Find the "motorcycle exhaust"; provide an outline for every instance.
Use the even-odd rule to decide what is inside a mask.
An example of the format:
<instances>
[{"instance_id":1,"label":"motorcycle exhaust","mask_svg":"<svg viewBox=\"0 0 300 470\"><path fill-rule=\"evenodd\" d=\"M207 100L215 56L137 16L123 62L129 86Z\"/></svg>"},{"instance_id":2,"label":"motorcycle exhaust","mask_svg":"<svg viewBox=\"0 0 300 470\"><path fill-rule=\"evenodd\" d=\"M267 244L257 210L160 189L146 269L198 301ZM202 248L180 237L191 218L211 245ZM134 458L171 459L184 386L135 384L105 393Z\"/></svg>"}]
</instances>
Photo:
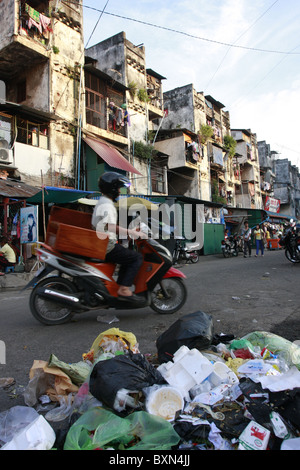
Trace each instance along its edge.
<instances>
[{"instance_id":1,"label":"motorcycle exhaust","mask_svg":"<svg viewBox=\"0 0 300 470\"><path fill-rule=\"evenodd\" d=\"M40 296L61 304L67 305L73 308L73 309L88 310L90 308L82 304L79 298L75 295L65 293L51 289L47 288L40 288L37 292Z\"/></svg>"}]
</instances>

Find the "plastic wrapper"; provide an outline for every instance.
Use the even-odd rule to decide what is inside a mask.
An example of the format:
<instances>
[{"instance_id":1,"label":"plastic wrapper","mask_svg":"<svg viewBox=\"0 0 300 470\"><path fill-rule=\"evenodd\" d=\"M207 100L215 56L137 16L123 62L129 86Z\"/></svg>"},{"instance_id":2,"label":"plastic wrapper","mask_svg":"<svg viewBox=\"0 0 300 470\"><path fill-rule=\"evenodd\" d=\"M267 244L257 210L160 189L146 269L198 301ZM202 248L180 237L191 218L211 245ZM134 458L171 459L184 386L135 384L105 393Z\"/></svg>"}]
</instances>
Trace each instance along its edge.
<instances>
[{"instance_id":1,"label":"plastic wrapper","mask_svg":"<svg viewBox=\"0 0 300 470\"><path fill-rule=\"evenodd\" d=\"M98 357L104 353L111 353L115 354L122 353L127 353L130 351L134 353L139 353L138 344L135 336L133 333L127 332L122 331L117 328L112 328L98 335L98 337L94 341L89 352L83 354L83 359L92 363L96 361Z\"/></svg>"},{"instance_id":2,"label":"plastic wrapper","mask_svg":"<svg viewBox=\"0 0 300 470\"><path fill-rule=\"evenodd\" d=\"M194 348L200 350L206 349L211 345L213 338L213 320L211 316L203 312L199 311L184 316L171 325L169 329L159 336L156 343L158 354L158 359L160 363L171 361L173 355L181 346L185 345L190 349Z\"/></svg>"},{"instance_id":3,"label":"plastic wrapper","mask_svg":"<svg viewBox=\"0 0 300 470\"><path fill-rule=\"evenodd\" d=\"M138 450L169 450L179 442L180 438L170 423L163 419L143 411L138 411L131 414L127 418L122 418L107 410L99 407L89 410L76 421L71 427L67 435L64 447L64 450L91 450L95 449Z\"/></svg>"},{"instance_id":4,"label":"plastic wrapper","mask_svg":"<svg viewBox=\"0 0 300 470\"><path fill-rule=\"evenodd\" d=\"M281 358L281 360L285 361L289 368L294 365L300 370L300 347L295 343L290 342L290 341L272 333L266 332L256 331L258 332L253 332L243 337L243 339L248 341L254 346L258 346L262 350L266 348L274 354Z\"/></svg>"},{"instance_id":5,"label":"plastic wrapper","mask_svg":"<svg viewBox=\"0 0 300 470\"><path fill-rule=\"evenodd\" d=\"M69 376L60 369L56 367L48 367L48 363L45 361L35 360L30 371L30 380L24 392L24 399L27 406L34 406L37 402L39 397L46 394L50 397L51 401L60 401L60 397L64 396L66 397L71 393L77 393L78 389L77 385L73 384Z\"/></svg>"},{"instance_id":6,"label":"plastic wrapper","mask_svg":"<svg viewBox=\"0 0 300 470\"><path fill-rule=\"evenodd\" d=\"M91 366L87 363L85 361L81 361L76 363L68 364L60 360L53 354L50 357L48 364L48 367L56 367L60 369L69 376L73 383L77 385L82 385L86 380L91 370Z\"/></svg>"},{"instance_id":7,"label":"plastic wrapper","mask_svg":"<svg viewBox=\"0 0 300 470\"><path fill-rule=\"evenodd\" d=\"M45 414L45 418L49 421L57 422L62 421L67 418L68 418L71 413L72 409L73 395L69 394L68 398L64 397L59 397L59 407L57 407L47 412L46 416Z\"/></svg>"}]
</instances>

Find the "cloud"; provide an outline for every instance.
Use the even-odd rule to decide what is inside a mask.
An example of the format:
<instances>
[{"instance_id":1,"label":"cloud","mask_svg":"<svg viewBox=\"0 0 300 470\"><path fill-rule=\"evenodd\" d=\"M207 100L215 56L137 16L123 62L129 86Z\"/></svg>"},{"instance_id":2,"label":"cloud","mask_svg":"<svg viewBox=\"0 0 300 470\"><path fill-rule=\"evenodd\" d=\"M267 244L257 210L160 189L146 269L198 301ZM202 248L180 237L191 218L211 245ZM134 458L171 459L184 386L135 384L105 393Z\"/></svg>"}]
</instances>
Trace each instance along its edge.
<instances>
[{"instance_id":1,"label":"cloud","mask_svg":"<svg viewBox=\"0 0 300 470\"><path fill-rule=\"evenodd\" d=\"M231 124L232 128L246 128L257 134L258 140L264 140L270 145L272 150L281 152L280 158L287 158L295 165L300 166L300 153L298 149L298 134L297 130L299 121L298 116L298 107L295 103L300 103L300 78L293 82L291 88L259 95L250 98L245 98L239 107L234 107L230 110Z\"/></svg>"}]
</instances>

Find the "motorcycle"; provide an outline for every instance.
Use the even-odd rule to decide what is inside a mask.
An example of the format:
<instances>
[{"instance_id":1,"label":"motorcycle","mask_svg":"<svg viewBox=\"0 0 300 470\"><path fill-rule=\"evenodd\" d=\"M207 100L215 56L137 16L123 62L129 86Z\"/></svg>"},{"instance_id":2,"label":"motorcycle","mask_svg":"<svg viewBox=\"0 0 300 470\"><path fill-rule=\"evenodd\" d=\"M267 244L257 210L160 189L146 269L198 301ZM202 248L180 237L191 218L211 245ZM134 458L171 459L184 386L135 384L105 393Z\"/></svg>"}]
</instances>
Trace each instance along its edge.
<instances>
[{"instance_id":1,"label":"motorcycle","mask_svg":"<svg viewBox=\"0 0 300 470\"><path fill-rule=\"evenodd\" d=\"M178 270L172 267L172 257L169 251L153 239L146 240L136 240L136 249L143 254L143 262L135 281L135 295L140 296L140 302L122 299L117 296L118 286L113 276L116 268L115 264L105 262L96 259L70 255L56 250L42 242L37 250L38 257L43 266L25 288L33 287L30 297L30 307L32 315L43 324L50 325L62 324L70 321L74 314L83 313L91 310L112 308L117 309L135 309L149 306L159 314L170 314L179 310L185 303L187 296L187 291L184 281L185 275ZM48 276L56 270L59 274Z\"/></svg>"},{"instance_id":2,"label":"motorcycle","mask_svg":"<svg viewBox=\"0 0 300 470\"><path fill-rule=\"evenodd\" d=\"M173 254L173 262L175 265L178 261L183 260L185 260L187 264L190 260L193 263L197 263L199 260L199 256L200 244L198 243L192 243L186 242L182 240L177 239L176 241L175 248Z\"/></svg>"},{"instance_id":3,"label":"motorcycle","mask_svg":"<svg viewBox=\"0 0 300 470\"><path fill-rule=\"evenodd\" d=\"M238 256L238 252L239 250L238 248L237 237L236 235L232 235L230 236L225 238L221 243L221 249L224 257L226 258L234 256Z\"/></svg>"},{"instance_id":4,"label":"motorcycle","mask_svg":"<svg viewBox=\"0 0 300 470\"><path fill-rule=\"evenodd\" d=\"M296 225L296 222L292 219L291 219L288 226L286 227L282 236L280 237L279 244L281 246L285 249L285 255L288 260L293 263L300 263L300 234L299 230Z\"/></svg>"}]
</instances>

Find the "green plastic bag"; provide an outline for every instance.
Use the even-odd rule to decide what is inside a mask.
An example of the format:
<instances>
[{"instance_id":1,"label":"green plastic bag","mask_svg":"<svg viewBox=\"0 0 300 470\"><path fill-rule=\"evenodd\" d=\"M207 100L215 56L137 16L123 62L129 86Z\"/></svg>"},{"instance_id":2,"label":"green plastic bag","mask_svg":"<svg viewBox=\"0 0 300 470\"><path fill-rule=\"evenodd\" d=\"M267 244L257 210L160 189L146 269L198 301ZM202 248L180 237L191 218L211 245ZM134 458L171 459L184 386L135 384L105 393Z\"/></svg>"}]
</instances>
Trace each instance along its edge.
<instances>
[{"instance_id":1,"label":"green plastic bag","mask_svg":"<svg viewBox=\"0 0 300 470\"><path fill-rule=\"evenodd\" d=\"M254 346L259 346L261 349L266 348L276 355L280 355L286 362L289 367L295 365L300 371L300 347L295 343L293 343L286 339L272 333L268 332L257 331L249 334L243 337L243 339L248 341Z\"/></svg>"},{"instance_id":2,"label":"green plastic bag","mask_svg":"<svg viewBox=\"0 0 300 470\"><path fill-rule=\"evenodd\" d=\"M60 360L52 353L48 362L48 367L57 367L69 376L73 383L77 385L82 385L87 379L92 369L90 365L89 365L83 361L71 364L68 364Z\"/></svg>"},{"instance_id":3,"label":"green plastic bag","mask_svg":"<svg viewBox=\"0 0 300 470\"><path fill-rule=\"evenodd\" d=\"M169 450L180 441L180 437L169 422L159 417L150 414L144 411L135 412L124 418L120 417L109 411L101 407L96 407L89 410L80 417L71 427L67 435L64 446L64 450L82 450L105 449L128 450Z\"/></svg>"}]
</instances>

